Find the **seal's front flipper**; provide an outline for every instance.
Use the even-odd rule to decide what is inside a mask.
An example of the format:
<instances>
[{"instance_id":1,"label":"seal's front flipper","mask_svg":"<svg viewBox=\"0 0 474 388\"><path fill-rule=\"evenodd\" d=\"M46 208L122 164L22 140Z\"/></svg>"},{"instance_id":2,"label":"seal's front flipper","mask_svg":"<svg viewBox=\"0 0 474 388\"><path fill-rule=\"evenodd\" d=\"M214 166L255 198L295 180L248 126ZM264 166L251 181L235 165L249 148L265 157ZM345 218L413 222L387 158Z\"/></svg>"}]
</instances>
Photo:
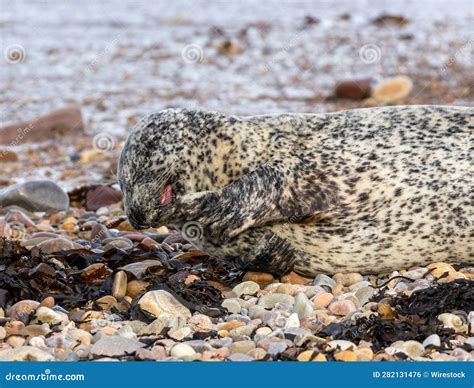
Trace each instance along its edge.
<instances>
[{"instance_id":1,"label":"seal's front flipper","mask_svg":"<svg viewBox=\"0 0 474 388\"><path fill-rule=\"evenodd\" d=\"M280 237L273 233L268 232L259 242L254 251L250 252L247 257L243 258L240 263L242 267L241 269L247 271L253 271L270 273L278 277L280 277L288 273L292 270L296 260L296 257L294 249L287 240Z\"/></svg>"}]
</instances>

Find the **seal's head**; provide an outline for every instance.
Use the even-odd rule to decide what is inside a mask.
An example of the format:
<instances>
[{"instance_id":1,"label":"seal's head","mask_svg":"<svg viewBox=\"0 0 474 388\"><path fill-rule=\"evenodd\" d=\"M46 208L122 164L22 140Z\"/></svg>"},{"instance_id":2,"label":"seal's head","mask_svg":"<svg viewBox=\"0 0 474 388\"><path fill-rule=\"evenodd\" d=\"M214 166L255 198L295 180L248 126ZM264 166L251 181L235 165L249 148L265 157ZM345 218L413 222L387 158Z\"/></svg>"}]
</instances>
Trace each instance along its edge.
<instances>
[{"instance_id":1,"label":"seal's head","mask_svg":"<svg viewBox=\"0 0 474 388\"><path fill-rule=\"evenodd\" d=\"M175 222L168 210L176 197L196 189L192 185L194 180L187 176L193 172L198 161L193 150L213 128L215 120L210 120L210 112L182 109L168 109L158 113L150 115L142 119L135 127L129 136L121 153L118 168L118 178L124 197L125 210L130 223L135 228L139 229L165 222Z\"/></svg>"}]
</instances>

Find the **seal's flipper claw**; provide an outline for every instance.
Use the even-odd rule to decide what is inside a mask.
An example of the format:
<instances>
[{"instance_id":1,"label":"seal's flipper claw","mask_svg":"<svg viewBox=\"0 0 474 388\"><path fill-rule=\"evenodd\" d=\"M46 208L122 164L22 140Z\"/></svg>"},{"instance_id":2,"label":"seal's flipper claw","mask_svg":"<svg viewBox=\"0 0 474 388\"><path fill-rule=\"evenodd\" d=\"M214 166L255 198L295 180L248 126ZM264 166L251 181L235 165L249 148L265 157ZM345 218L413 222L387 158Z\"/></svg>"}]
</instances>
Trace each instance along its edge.
<instances>
[{"instance_id":1,"label":"seal's flipper claw","mask_svg":"<svg viewBox=\"0 0 474 388\"><path fill-rule=\"evenodd\" d=\"M273 233L269 233L261 240L255 252L245 262L245 269L248 271L254 271L270 273L278 277L280 277L288 273L292 270L296 260L294 249L287 240L280 237Z\"/></svg>"}]
</instances>

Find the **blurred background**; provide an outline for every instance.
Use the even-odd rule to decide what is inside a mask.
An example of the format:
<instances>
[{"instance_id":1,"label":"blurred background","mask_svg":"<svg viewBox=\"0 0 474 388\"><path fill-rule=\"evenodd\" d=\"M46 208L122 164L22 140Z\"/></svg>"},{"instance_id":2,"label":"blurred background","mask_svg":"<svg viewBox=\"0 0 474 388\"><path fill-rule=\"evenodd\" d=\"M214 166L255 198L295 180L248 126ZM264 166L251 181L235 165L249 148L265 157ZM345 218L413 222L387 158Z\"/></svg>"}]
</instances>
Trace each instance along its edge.
<instances>
[{"instance_id":1,"label":"blurred background","mask_svg":"<svg viewBox=\"0 0 474 388\"><path fill-rule=\"evenodd\" d=\"M113 181L117 158L127 133L141 116L169 107L195 107L242 115L288 111L303 112L321 112L389 104L442 104L473 105L474 2L470 0L374 1L359 0L297 1L131 1L48 1L2 0L0 18L1 49L0 100L0 187L32 178L48 177L69 189L85 183Z\"/></svg>"}]
</instances>

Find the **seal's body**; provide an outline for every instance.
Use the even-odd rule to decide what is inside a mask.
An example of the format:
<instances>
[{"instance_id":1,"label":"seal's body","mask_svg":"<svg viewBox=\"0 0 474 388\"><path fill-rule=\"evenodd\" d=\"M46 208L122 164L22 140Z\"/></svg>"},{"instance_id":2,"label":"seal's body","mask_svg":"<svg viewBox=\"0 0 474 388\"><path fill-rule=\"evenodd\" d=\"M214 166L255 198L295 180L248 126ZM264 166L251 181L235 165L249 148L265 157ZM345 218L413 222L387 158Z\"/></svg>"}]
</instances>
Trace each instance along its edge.
<instances>
[{"instance_id":1,"label":"seal's body","mask_svg":"<svg viewBox=\"0 0 474 388\"><path fill-rule=\"evenodd\" d=\"M125 207L131 223L136 227L175 223L187 229L198 228L196 244L214 255L239 258L262 271L294 263L298 272L311 275L317 272L384 272L428 263L433 261L474 262L473 243L473 158L474 108L438 106L400 106L354 110L325 114L285 114L248 117L227 116L219 113L188 110L166 110L143 119L131 134L122 152L119 167L119 177L124 193Z\"/></svg>"}]
</instances>

